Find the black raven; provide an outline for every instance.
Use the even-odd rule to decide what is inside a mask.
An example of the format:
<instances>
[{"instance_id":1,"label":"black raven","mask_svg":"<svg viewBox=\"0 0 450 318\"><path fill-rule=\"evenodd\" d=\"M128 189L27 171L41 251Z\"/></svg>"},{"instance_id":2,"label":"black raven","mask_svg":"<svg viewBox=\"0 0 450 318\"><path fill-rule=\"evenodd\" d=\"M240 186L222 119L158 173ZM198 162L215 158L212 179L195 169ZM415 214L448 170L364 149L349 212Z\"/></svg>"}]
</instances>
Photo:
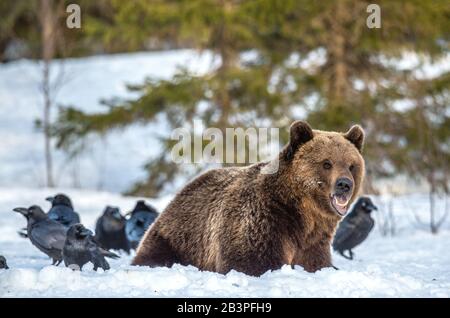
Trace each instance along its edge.
<instances>
[{"instance_id":1,"label":"black raven","mask_svg":"<svg viewBox=\"0 0 450 318\"><path fill-rule=\"evenodd\" d=\"M65 265L68 267L81 270L86 263L91 262L94 266L95 272L99 267L107 271L110 267L108 263L105 259L105 257L118 258L119 256L113 253L100 248L95 240L91 231L87 229L81 224L75 224L70 227L67 233L67 237L65 243L62 254Z\"/></svg>"},{"instance_id":2,"label":"black raven","mask_svg":"<svg viewBox=\"0 0 450 318\"><path fill-rule=\"evenodd\" d=\"M138 200L133 210L129 213L130 217L126 223L126 236L130 243L132 248L137 248L138 245L145 232L158 216L159 215L155 208L151 206L146 204L144 200Z\"/></svg>"},{"instance_id":3,"label":"black raven","mask_svg":"<svg viewBox=\"0 0 450 318\"><path fill-rule=\"evenodd\" d=\"M0 269L9 269L8 265L7 264L6 259L5 257L0 255Z\"/></svg>"},{"instance_id":4,"label":"black raven","mask_svg":"<svg viewBox=\"0 0 450 318\"><path fill-rule=\"evenodd\" d=\"M61 253L65 242L67 229L61 224L53 220L49 219L48 215L38 206L35 205L28 208L15 208L13 211L20 213L27 219L27 233L28 237L34 246L35 246L41 251L53 259L53 265L58 265L62 262L62 257Z\"/></svg>"},{"instance_id":5,"label":"black raven","mask_svg":"<svg viewBox=\"0 0 450 318\"><path fill-rule=\"evenodd\" d=\"M73 224L80 223L80 219L79 214L75 212L71 201L69 197L64 194L58 194L53 197L46 198L47 201L51 202L52 206L48 213L47 213L49 218L58 222L68 228Z\"/></svg>"},{"instance_id":6,"label":"black raven","mask_svg":"<svg viewBox=\"0 0 450 318\"><path fill-rule=\"evenodd\" d=\"M333 249L347 259L353 259L353 254L352 249L363 242L368 236L374 225L374 221L370 214L373 210L377 210L377 208L373 203L369 197L360 197L349 214L341 221L336 232L333 243ZM343 252L349 250L349 256L346 256Z\"/></svg>"},{"instance_id":7,"label":"black raven","mask_svg":"<svg viewBox=\"0 0 450 318\"><path fill-rule=\"evenodd\" d=\"M121 215L119 208L115 207L107 206L104 211L101 217L96 221L95 238L103 248L108 249L123 250L129 254L130 250L130 243L126 237L125 231L125 227L126 221L125 217Z\"/></svg>"}]
</instances>

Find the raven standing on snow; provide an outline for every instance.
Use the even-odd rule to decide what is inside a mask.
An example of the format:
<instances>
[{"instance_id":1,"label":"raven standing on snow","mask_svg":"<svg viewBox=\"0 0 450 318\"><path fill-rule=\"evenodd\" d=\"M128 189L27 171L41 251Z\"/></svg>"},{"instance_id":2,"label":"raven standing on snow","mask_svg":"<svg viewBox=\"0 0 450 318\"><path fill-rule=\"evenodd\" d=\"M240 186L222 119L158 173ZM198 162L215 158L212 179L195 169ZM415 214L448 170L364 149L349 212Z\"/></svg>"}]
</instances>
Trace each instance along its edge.
<instances>
[{"instance_id":1,"label":"raven standing on snow","mask_svg":"<svg viewBox=\"0 0 450 318\"><path fill-rule=\"evenodd\" d=\"M13 211L20 213L27 219L27 235L33 245L37 247L38 249L52 258L53 262L52 264L58 266L62 260L62 251L66 237L66 233L67 229L61 224L53 220L49 219L48 215L38 206L32 206L29 208L15 208Z\"/></svg>"},{"instance_id":2,"label":"raven standing on snow","mask_svg":"<svg viewBox=\"0 0 450 318\"><path fill-rule=\"evenodd\" d=\"M154 222L158 215L156 209L149 205L145 204L145 201L139 200L133 210L129 214L131 215L126 224L126 236L130 243L132 248L136 249L141 239L150 225Z\"/></svg>"},{"instance_id":3,"label":"raven standing on snow","mask_svg":"<svg viewBox=\"0 0 450 318\"><path fill-rule=\"evenodd\" d=\"M5 257L0 255L0 269L9 269L8 265L7 264L6 259Z\"/></svg>"},{"instance_id":4,"label":"raven standing on snow","mask_svg":"<svg viewBox=\"0 0 450 318\"><path fill-rule=\"evenodd\" d=\"M49 218L58 222L68 228L72 225L80 222L80 218L78 214L74 211L72 203L69 197L63 194L58 194L55 196L46 198L47 201L51 202L52 206L48 213Z\"/></svg>"},{"instance_id":5,"label":"raven standing on snow","mask_svg":"<svg viewBox=\"0 0 450 318\"><path fill-rule=\"evenodd\" d=\"M353 258L353 254L352 249L364 241L374 226L374 221L370 214L373 210L377 210L377 208L373 203L369 197L360 197L350 213L340 223L335 235L333 243L333 249L346 258L352 260ZM349 256L344 255L344 251L349 250Z\"/></svg>"},{"instance_id":6,"label":"raven standing on snow","mask_svg":"<svg viewBox=\"0 0 450 318\"><path fill-rule=\"evenodd\" d=\"M65 266L73 269L74 265L76 269L81 270L84 265L89 262L93 263L95 272L99 267L105 270L111 269L108 263L105 259L105 257L114 258L119 258L119 256L111 252L109 252L99 247L97 243L94 239L93 234L90 230L86 229L82 224L75 224L70 227L67 233L67 237L65 243L62 254Z\"/></svg>"},{"instance_id":7,"label":"raven standing on snow","mask_svg":"<svg viewBox=\"0 0 450 318\"><path fill-rule=\"evenodd\" d=\"M125 227L126 221L125 217L121 215L120 211L117 207L113 207L107 206L104 211L102 216L97 220L96 224L95 235L95 239L103 248L107 249L124 250L129 254L130 250L130 243L127 238L125 232Z\"/></svg>"},{"instance_id":8,"label":"raven standing on snow","mask_svg":"<svg viewBox=\"0 0 450 318\"><path fill-rule=\"evenodd\" d=\"M78 214L74 211L72 203L69 197L64 194L58 194L55 196L46 198L46 200L52 203L52 207L47 214L49 218L60 223L68 228L73 224L80 223L80 218ZM28 238L27 231L26 227L20 231L18 231L19 236L24 238Z\"/></svg>"}]
</instances>

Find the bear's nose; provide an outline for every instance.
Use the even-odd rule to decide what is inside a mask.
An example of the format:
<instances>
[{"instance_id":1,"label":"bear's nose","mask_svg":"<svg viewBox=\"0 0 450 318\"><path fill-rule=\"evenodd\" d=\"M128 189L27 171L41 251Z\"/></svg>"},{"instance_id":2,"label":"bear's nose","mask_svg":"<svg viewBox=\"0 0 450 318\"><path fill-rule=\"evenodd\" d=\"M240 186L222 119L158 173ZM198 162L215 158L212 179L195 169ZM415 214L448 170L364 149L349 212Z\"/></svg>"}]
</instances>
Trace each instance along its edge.
<instances>
[{"instance_id":1,"label":"bear's nose","mask_svg":"<svg viewBox=\"0 0 450 318\"><path fill-rule=\"evenodd\" d=\"M336 182L335 188L336 194L341 195L341 194L345 194L351 190L353 186L353 182L349 178L343 177L344 178L339 178Z\"/></svg>"}]
</instances>

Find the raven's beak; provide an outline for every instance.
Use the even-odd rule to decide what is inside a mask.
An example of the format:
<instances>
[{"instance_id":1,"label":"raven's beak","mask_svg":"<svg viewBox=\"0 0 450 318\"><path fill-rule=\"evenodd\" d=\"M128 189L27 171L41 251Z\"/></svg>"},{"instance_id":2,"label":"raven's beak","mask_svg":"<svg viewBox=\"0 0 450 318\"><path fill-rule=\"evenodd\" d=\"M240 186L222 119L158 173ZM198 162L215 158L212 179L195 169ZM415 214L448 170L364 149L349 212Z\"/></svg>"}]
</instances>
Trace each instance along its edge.
<instances>
[{"instance_id":1,"label":"raven's beak","mask_svg":"<svg viewBox=\"0 0 450 318\"><path fill-rule=\"evenodd\" d=\"M81 231L80 234L85 237L92 235L93 235L93 232L88 229L85 229Z\"/></svg>"},{"instance_id":2,"label":"raven's beak","mask_svg":"<svg viewBox=\"0 0 450 318\"><path fill-rule=\"evenodd\" d=\"M370 207L374 210L378 210L378 208L374 205L373 205Z\"/></svg>"},{"instance_id":3,"label":"raven's beak","mask_svg":"<svg viewBox=\"0 0 450 318\"><path fill-rule=\"evenodd\" d=\"M25 216L29 215L27 214L29 213L27 208L22 208L21 207L13 209L14 212L16 212L20 213Z\"/></svg>"},{"instance_id":4,"label":"raven's beak","mask_svg":"<svg viewBox=\"0 0 450 318\"><path fill-rule=\"evenodd\" d=\"M47 197L45 200L50 202L53 203L54 197Z\"/></svg>"}]
</instances>

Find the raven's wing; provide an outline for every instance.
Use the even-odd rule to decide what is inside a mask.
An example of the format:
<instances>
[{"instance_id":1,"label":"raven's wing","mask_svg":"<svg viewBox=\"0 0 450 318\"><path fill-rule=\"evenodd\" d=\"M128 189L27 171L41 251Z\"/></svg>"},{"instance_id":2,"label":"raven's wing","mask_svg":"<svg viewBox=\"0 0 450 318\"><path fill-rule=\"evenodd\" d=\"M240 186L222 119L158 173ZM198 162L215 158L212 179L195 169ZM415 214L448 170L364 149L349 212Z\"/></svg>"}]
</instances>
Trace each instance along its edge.
<instances>
[{"instance_id":1,"label":"raven's wing","mask_svg":"<svg viewBox=\"0 0 450 318\"><path fill-rule=\"evenodd\" d=\"M60 215L53 214L55 215L52 215L51 219L64 225L67 226L71 223L71 219L70 216L63 214L58 214Z\"/></svg>"},{"instance_id":2,"label":"raven's wing","mask_svg":"<svg viewBox=\"0 0 450 318\"><path fill-rule=\"evenodd\" d=\"M334 237L333 244L333 248L336 250L344 250L347 248L345 248L347 240L351 237L356 228L355 224L352 223L347 220L343 220L339 225L339 226Z\"/></svg>"},{"instance_id":3,"label":"raven's wing","mask_svg":"<svg viewBox=\"0 0 450 318\"><path fill-rule=\"evenodd\" d=\"M150 214L149 219L150 225L155 222L155 221L159 214L155 212L155 213Z\"/></svg>"},{"instance_id":4,"label":"raven's wing","mask_svg":"<svg viewBox=\"0 0 450 318\"><path fill-rule=\"evenodd\" d=\"M56 206L51 209L48 214L49 218L62 224L66 226L70 226L77 223L80 223L80 219L78 213L77 213L70 208L65 206Z\"/></svg>"},{"instance_id":5,"label":"raven's wing","mask_svg":"<svg viewBox=\"0 0 450 318\"><path fill-rule=\"evenodd\" d=\"M351 219L346 222L341 224L338 229L339 235L336 232L335 241L333 244L333 248L337 250L344 250L351 249L362 243L367 237L374 225L374 221L369 217L363 216L359 216ZM341 230L341 225L343 226Z\"/></svg>"},{"instance_id":6,"label":"raven's wing","mask_svg":"<svg viewBox=\"0 0 450 318\"><path fill-rule=\"evenodd\" d=\"M60 224L56 222L52 221L44 221L36 224L32 229L29 234L35 243L39 245L43 248L47 250L53 250L51 249L62 250L63 249L66 237L66 229Z\"/></svg>"},{"instance_id":7,"label":"raven's wing","mask_svg":"<svg viewBox=\"0 0 450 318\"><path fill-rule=\"evenodd\" d=\"M68 208L64 206L57 205L57 206L52 207L49 211L47 215L52 220L58 221L59 220L69 211L70 212L69 208Z\"/></svg>"},{"instance_id":8,"label":"raven's wing","mask_svg":"<svg viewBox=\"0 0 450 318\"><path fill-rule=\"evenodd\" d=\"M360 220L357 225L358 230L353 234L352 241L352 246L356 246L363 242L368 236L372 229L374 225L374 222L372 218L368 217L365 218Z\"/></svg>"},{"instance_id":9,"label":"raven's wing","mask_svg":"<svg viewBox=\"0 0 450 318\"><path fill-rule=\"evenodd\" d=\"M98 247L94 240L90 240L88 244L88 249L90 253L91 257L91 261L94 265L94 267L95 271L98 267L100 267L104 270L109 270L110 268L109 263L106 261L104 256L113 257L108 254L114 255L118 257L117 255L104 250ZM102 253L105 252L105 254Z\"/></svg>"},{"instance_id":10,"label":"raven's wing","mask_svg":"<svg viewBox=\"0 0 450 318\"><path fill-rule=\"evenodd\" d=\"M80 223L80 219L78 215L74 212L70 212L60 215L59 217L56 221L68 227L75 224Z\"/></svg>"},{"instance_id":11,"label":"raven's wing","mask_svg":"<svg viewBox=\"0 0 450 318\"><path fill-rule=\"evenodd\" d=\"M351 222L350 220L346 220L344 219L339 225L337 230L332 244L334 249L337 250L344 250L346 249L347 241L352 238L353 233L356 229L356 225Z\"/></svg>"},{"instance_id":12,"label":"raven's wing","mask_svg":"<svg viewBox=\"0 0 450 318\"><path fill-rule=\"evenodd\" d=\"M111 252L99 247L99 251L101 254L102 255L109 258L116 259L120 258L120 256L112 252Z\"/></svg>"}]
</instances>

